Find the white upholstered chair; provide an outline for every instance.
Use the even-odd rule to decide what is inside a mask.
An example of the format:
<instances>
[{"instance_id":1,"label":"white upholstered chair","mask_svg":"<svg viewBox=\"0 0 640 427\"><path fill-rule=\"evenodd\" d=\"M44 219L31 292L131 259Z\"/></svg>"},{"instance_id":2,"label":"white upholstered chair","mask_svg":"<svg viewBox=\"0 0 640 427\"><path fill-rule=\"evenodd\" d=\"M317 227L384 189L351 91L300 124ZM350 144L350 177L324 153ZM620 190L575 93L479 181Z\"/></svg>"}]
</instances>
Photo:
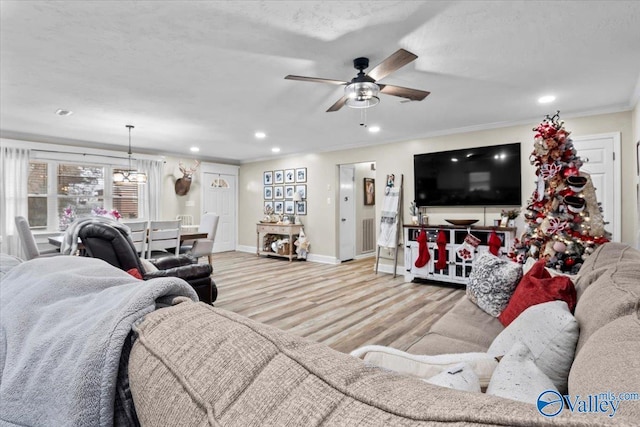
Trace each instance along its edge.
<instances>
[{"instance_id":1,"label":"white upholstered chair","mask_svg":"<svg viewBox=\"0 0 640 427\"><path fill-rule=\"evenodd\" d=\"M208 257L209 264L212 264L212 253L219 220L219 216L214 213L205 213L202 217L198 231L202 233L207 233L207 238L195 240L192 245L185 245L180 247L180 253L188 253L197 259L204 256Z\"/></svg>"},{"instance_id":2,"label":"white upholstered chair","mask_svg":"<svg viewBox=\"0 0 640 427\"><path fill-rule=\"evenodd\" d=\"M37 243L33 234L31 231L29 223L27 219L21 216L15 217L15 221L17 232L22 244L23 249L25 254L26 260L30 260L36 258L44 256L52 256L61 255L59 250L56 248L41 250L38 248Z\"/></svg>"}]
</instances>

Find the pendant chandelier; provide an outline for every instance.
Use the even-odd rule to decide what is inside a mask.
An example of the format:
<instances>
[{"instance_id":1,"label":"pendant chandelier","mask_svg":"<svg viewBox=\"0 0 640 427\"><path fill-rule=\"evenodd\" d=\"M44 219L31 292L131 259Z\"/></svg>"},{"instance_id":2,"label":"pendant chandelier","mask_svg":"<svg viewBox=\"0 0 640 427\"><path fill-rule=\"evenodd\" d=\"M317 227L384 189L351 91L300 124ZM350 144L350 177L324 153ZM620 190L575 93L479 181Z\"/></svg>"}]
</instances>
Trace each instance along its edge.
<instances>
[{"instance_id":1,"label":"pendant chandelier","mask_svg":"<svg viewBox=\"0 0 640 427\"><path fill-rule=\"evenodd\" d=\"M132 154L131 145L131 130L135 127L132 125L126 125L129 131L129 137L128 160L128 169L116 172L113 173L113 183L134 183L143 184L147 182L147 176L145 173L137 171L132 169L131 164L131 158Z\"/></svg>"}]
</instances>

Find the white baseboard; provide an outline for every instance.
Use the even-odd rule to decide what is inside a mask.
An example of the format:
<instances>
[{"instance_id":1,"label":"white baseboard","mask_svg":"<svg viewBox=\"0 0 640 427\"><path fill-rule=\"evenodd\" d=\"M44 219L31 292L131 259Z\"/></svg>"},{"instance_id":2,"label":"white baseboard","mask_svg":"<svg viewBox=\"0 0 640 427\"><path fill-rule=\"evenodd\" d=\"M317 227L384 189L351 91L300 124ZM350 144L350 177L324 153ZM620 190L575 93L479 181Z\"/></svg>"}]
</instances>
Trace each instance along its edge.
<instances>
[{"instance_id":1,"label":"white baseboard","mask_svg":"<svg viewBox=\"0 0 640 427\"><path fill-rule=\"evenodd\" d=\"M376 256L375 252L367 252L369 253L365 253L358 255L356 255L354 259L358 260L363 259L374 257Z\"/></svg>"},{"instance_id":2,"label":"white baseboard","mask_svg":"<svg viewBox=\"0 0 640 427\"><path fill-rule=\"evenodd\" d=\"M333 257L309 253L307 257L307 261L312 262L326 264L330 264L335 265L341 262L334 257ZM239 245L236 247L236 251L249 253L256 254L256 247L243 245Z\"/></svg>"},{"instance_id":3,"label":"white baseboard","mask_svg":"<svg viewBox=\"0 0 640 427\"><path fill-rule=\"evenodd\" d=\"M236 251L241 252L254 253L255 255L256 251L256 247L242 245L238 245L236 248Z\"/></svg>"},{"instance_id":4,"label":"white baseboard","mask_svg":"<svg viewBox=\"0 0 640 427\"><path fill-rule=\"evenodd\" d=\"M384 264L380 263L378 266L378 272L381 273L393 274L393 265L391 264ZM396 269L396 275L399 276L404 276L405 272L403 264L402 266L398 265ZM375 265L373 266L374 270L375 270Z\"/></svg>"}]
</instances>

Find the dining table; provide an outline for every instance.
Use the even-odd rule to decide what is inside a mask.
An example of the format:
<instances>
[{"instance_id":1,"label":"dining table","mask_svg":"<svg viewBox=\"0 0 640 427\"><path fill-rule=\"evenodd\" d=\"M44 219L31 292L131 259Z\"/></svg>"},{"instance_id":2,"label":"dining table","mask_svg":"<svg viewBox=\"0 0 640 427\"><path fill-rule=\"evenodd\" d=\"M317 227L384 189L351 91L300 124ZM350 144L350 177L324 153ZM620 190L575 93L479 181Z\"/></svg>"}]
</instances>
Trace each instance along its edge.
<instances>
[{"instance_id":1,"label":"dining table","mask_svg":"<svg viewBox=\"0 0 640 427\"><path fill-rule=\"evenodd\" d=\"M180 233L180 241L181 245L184 241L207 238L208 234L207 232L189 231ZM64 239L65 234L63 233L56 235L48 237L48 242L52 245L60 248ZM82 243L79 238L78 245L78 249L83 249Z\"/></svg>"}]
</instances>

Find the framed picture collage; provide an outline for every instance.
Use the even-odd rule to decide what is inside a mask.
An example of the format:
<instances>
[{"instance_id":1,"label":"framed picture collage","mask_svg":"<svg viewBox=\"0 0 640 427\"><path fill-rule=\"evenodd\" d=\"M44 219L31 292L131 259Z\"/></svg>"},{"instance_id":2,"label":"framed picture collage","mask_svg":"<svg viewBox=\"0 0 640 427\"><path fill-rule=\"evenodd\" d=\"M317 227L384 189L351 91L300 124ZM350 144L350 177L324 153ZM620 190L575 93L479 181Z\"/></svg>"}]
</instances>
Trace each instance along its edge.
<instances>
[{"instance_id":1,"label":"framed picture collage","mask_svg":"<svg viewBox=\"0 0 640 427\"><path fill-rule=\"evenodd\" d=\"M307 168L295 168L293 169L287 169L268 171L263 172L263 184L264 212L267 213L270 209L274 214L293 215L303 216L307 214Z\"/></svg>"}]
</instances>

